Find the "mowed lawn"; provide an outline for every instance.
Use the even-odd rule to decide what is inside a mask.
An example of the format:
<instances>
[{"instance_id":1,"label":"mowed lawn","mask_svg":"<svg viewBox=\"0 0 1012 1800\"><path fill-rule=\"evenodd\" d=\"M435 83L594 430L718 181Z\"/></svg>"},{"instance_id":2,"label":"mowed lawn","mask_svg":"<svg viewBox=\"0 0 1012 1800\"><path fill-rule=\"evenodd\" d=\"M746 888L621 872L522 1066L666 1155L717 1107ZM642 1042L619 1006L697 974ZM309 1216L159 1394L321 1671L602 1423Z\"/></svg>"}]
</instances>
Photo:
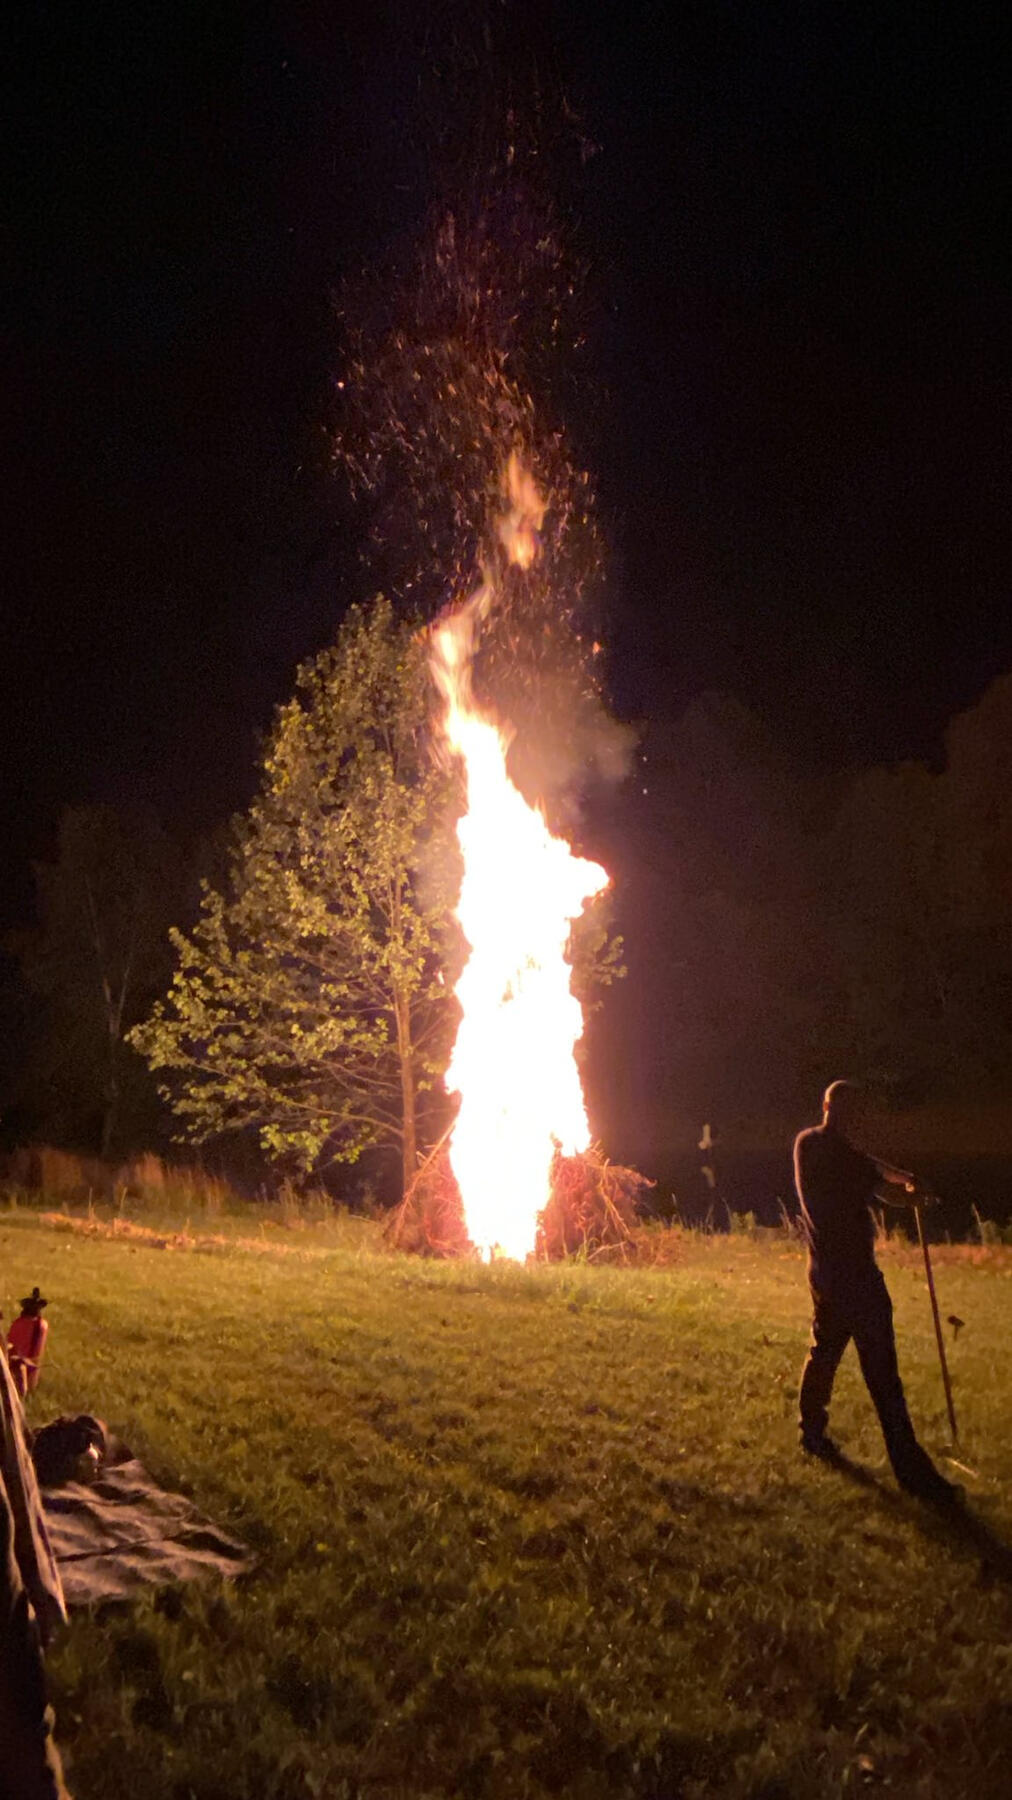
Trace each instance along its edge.
<instances>
[{"instance_id":1,"label":"mowed lawn","mask_svg":"<svg viewBox=\"0 0 1012 1800\"><path fill-rule=\"evenodd\" d=\"M1006 1797L1012 1792L1012 1581L983 1539L953 1532L894 1488L852 1351L842 1367L833 1429L871 1476L865 1483L802 1461L796 1447L795 1392L807 1329L803 1257L788 1239L671 1237L672 1265L640 1270L443 1266L382 1254L368 1225L271 1232L214 1248L162 1249L64 1232L24 1211L0 1217L3 1310L36 1281L50 1297L51 1342L33 1419L91 1409L107 1419L166 1483L183 1489L257 1551L257 1570L234 1586L192 1586L74 1619L50 1658L53 1695L76 1800L258 1800L384 1796L834 1796L880 1787L897 1796ZM1012 1544L1012 1251L938 1259L942 1310L966 1321L951 1351L972 1514ZM916 1253L885 1253L911 1407L929 1448L945 1445L945 1414L925 1285Z\"/></svg>"}]
</instances>

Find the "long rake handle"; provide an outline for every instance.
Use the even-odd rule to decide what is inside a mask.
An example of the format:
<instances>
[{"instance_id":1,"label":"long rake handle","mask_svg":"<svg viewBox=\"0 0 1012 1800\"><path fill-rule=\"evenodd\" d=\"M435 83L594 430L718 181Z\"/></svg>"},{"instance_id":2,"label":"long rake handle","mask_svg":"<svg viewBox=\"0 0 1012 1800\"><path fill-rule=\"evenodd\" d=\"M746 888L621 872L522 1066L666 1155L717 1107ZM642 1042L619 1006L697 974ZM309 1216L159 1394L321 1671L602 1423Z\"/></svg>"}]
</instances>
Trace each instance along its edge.
<instances>
[{"instance_id":1,"label":"long rake handle","mask_svg":"<svg viewBox=\"0 0 1012 1800\"><path fill-rule=\"evenodd\" d=\"M923 1255L926 1276L932 1310L948 1414L954 1447L958 1447L958 1431L942 1329L929 1250L923 1227L921 1207L915 1204L914 1209L920 1243Z\"/></svg>"}]
</instances>

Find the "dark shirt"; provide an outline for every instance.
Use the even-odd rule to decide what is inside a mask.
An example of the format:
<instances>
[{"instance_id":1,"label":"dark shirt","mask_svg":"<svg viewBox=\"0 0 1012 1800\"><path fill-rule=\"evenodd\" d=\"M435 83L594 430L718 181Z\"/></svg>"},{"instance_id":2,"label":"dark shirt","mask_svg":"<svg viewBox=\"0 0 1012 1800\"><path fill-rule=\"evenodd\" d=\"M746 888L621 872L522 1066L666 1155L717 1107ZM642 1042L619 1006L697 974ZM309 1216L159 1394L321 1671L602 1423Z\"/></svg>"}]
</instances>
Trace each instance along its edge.
<instances>
[{"instance_id":1,"label":"dark shirt","mask_svg":"<svg viewBox=\"0 0 1012 1800\"><path fill-rule=\"evenodd\" d=\"M875 1225L870 1208L880 1176L878 1165L851 1145L829 1124L802 1131L794 1143L795 1182L801 1207L802 1224L809 1251L809 1274L812 1286L822 1293L851 1289L874 1276L876 1266L874 1257Z\"/></svg>"}]
</instances>

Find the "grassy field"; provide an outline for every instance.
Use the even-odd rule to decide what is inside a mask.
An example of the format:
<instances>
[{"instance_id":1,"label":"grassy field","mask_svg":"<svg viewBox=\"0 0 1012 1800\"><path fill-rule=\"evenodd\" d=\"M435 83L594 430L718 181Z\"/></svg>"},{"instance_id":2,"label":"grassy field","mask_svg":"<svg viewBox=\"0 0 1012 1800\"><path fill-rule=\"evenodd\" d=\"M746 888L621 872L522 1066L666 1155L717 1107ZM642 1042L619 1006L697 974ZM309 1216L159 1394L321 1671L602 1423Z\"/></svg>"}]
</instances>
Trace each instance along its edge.
<instances>
[{"instance_id":1,"label":"grassy field","mask_svg":"<svg viewBox=\"0 0 1012 1800\"><path fill-rule=\"evenodd\" d=\"M967 1321L952 1352L970 1508L981 1529L954 1531L894 1489L851 1351L841 1372L833 1429L866 1472L864 1481L803 1462L796 1449L795 1392L807 1325L803 1257L790 1241L669 1235L670 1265L647 1269L445 1267L380 1254L370 1225L263 1230L216 1220L219 1241L164 1249L128 1237L84 1236L20 1210L0 1215L3 1309L36 1281L50 1297L51 1342L34 1422L66 1410L100 1412L166 1482L185 1491L257 1550L257 1571L232 1587L192 1587L75 1618L50 1659L54 1697L75 1800L351 1800L351 1796L675 1796L829 1797L881 1786L897 1796L1006 1798L1012 1788L1012 1583L983 1528L1012 1543L1012 1251L939 1253L942 1307ZM910 1250L885 1251L911 1408L930 1448L945 1444L944 1408L922 1270Z\"/></svg>"}]
</instances>

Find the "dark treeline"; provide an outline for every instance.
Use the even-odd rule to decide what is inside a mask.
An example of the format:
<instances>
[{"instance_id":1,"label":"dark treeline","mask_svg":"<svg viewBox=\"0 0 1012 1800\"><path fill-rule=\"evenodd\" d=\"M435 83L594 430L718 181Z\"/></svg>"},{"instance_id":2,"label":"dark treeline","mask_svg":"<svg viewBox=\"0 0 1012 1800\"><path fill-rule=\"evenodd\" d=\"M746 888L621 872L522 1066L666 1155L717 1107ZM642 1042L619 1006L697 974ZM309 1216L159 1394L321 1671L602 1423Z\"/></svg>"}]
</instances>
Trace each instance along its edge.
<instances>
[{"instance_id":1,"label":"dark treeline","mask_svg":"<svg viewBox=\"0 0 1012 1800\"><path fill-rule=\"evenodd\" d=\"M648 729L637 778L607 798L588 835L614 871L629 972L590 1024L591 1112L609 1151L656 1167L688 1122L710 1119L758 1144L810 1114L822 1083L844 1071L874 1079L895 1108L1008 1097L1012 1079L1012 944L1007 922L1012 866L1012 673L949 725L937 768L912 763L820 777L785 756L768 729L733 697L708 694L695 699L674 727ZM149 815L93 806L64 814L52 859L36 869L37 921L4 946L2 1128L4 1146L35 1140L113 1157L170 1144L173 1126L144 1063L123 1038L168 986L174 964L167 929L194 917L200 873L214 875L220 844L184 853Z\"/></svg>"},{"instance_id":2,"label":"dark treeline","mask_svg":"<svg viewBox=\"0 0 1012 1800\"><path fill-rule=\"evenodd\" d=\"M2 949L3 1036L0 1063L0 1144L5 1150L32 1141L111 1159L168 1145L171 1126L145 1063L127 1046L126 1035L169 985L173 962L168 930L193 916L201 875L213 868L218 852L216 840L206 839L195 853L169 837L150 808L128 809L101 804L67 808L60 818L51 858L34 865L35 917L32 925L7 937Z\"/></svg>"},{"instance_id":3,"label":"dark treeline","mask_svg":"<svg viewBox=\"0 0 1012 1800\"><path fill-rule=\"evenodd\" d=\"M820 776L784 755L763 723L733 698L707 693L691 703L673 728L648 730L639 776L606 822L606 852L617 875L630 978L608 998L609 1042L596 1042L593 1063L596 1110L618 1152L663 1161L687 1121L716 1120L756 1145L811 1115L824 1082L846 1072L874 1081L890 1109L1004 1099L1012 1088L1012 942L1008 927L1012 848L1012 674L995 681L973 708L950 722L937 768L912 763Z\"/></svg>"}]
</instances>

